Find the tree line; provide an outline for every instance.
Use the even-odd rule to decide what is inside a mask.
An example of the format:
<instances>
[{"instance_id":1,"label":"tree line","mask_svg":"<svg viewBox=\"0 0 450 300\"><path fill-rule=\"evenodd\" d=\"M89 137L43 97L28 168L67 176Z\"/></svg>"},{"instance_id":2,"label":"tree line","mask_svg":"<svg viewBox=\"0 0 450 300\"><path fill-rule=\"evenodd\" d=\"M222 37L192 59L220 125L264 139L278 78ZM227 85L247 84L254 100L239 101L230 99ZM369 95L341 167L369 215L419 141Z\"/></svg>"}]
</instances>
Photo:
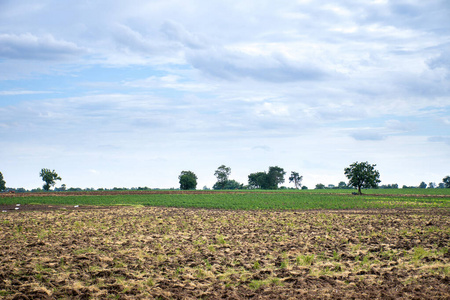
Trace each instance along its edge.
<instances>
[{"instance_id":1,"label":"tree line","mask_svg":"<svg viewBox=\"0 0 450 300\"><path fill-rule=\"evenodd\" d=\"M276 166L270 166L268 171L263 171L252 173L248 175L248 184L246 185L229 178L231 172L231 168L221 164L215 171L214 175L217 180L213 187L214 190L254 189L258 189L271 190L280 188L280 184L284 183L286 173L283 168ZM336 186L331 184L327 186L320 183L315 186L315 189L332 189L336 188L340 189L351 188L355 188L358 192L358 194L362 194L362 189L373 188L388 188L397 189L399 184L392 184L379 186L380 180L380 175L379 171L375 169L376 164L370 164L367 162L356 162L344 169L344 174L350 182L346 183L342 181ZM181 190L192 190L197 188L197 177L195 173L191 171L182 171L178 177ZM44 191L48 191L55 186L57 180L62 180L60 176L53 170L42 168L39 174L44 182L43 187ZM420 183L419 188L450 188L450 176L445 176L440 184L431 182L427 185L424 181ZM296 189L309 189L302 185L303 176L301 176L295 171L291 171L289 178L289 183L293 183ZM2 174L0 171L0 191L6 191L6 183ZM55 188L55 191L77 191L83 189L75 188L66 189L65 183L59 188ZM147 187L131 188L131 190L147 190ZM114 188L110 190L129 190L126 188ZM402 188L417 188L404 185ZM16 190L25 192L25 189L20 188ZM99 190L108 190L106 189L96 189ZM90 191L95 189L86 189Z\"/></svg>"},{"instance_id":2,"label":"tree line","mask_svg":"<svg viewBox=\"0 0 450 300\"><path fill-rule=\"evenodd\" d=\"M229 189L278 189L280 184L285 182L284 177L286 173L283 168L276 166L272 166L266 171L252 173L248 175L248 185L242 184L232 179L228 179L231 173L231 168L224 165L220 165L214 174L217 180L213 187L214 190ZM373 188L398 188L398 184L392 184L379 186L380 180L380 175L379 171L375 169L376 164L370 164L367 162L356 162L344 169L344 173L349 181L348 183L341 181L337 187L333 185L326 186L320 183L316 185L316 189L338 188L343 189L347 188L351 189L353 188L357 189L358 194L362 194L362 189ZM196 189L197 183L197 177L193 171L182 171L179 177L180 189ZM294 183L295 189L309 189L301 184L303 177L298 172L292 171L289 178L289 183ZM432 183L429 184L428 188L450 188L450 176L446 176L438 186ZM423 188L423 184L427 186L423 181L418 187ZM405 185L403 188L407 188Z\"/></svg>"}]
</instances>

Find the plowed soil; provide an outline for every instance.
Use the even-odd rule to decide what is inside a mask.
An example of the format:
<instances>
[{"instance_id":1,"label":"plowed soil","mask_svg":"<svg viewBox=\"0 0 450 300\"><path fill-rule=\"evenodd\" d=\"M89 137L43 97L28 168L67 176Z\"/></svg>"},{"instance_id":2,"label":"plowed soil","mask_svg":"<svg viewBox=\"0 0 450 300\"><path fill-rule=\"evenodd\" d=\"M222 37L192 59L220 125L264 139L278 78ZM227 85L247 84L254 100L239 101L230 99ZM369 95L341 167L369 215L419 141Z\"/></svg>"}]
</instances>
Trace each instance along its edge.
<instances>
[{"instance_id":1,"label":"plowed soil","mask_svg":"<svg viewBox=\"0 0 450 300\"><path fill-rule=\"evenodd\" d=\"M252 298L267 299L331 298L336 299L450 299L450 245L449 210L319 211L240 211L139 207L115 207L91 209L51 207L37 211L16 210L8 207L0 215L0 297L7 299L141 299L149 298L170 299L215 299L219 298L240 299Z\"/></svg>"}]
</instances>

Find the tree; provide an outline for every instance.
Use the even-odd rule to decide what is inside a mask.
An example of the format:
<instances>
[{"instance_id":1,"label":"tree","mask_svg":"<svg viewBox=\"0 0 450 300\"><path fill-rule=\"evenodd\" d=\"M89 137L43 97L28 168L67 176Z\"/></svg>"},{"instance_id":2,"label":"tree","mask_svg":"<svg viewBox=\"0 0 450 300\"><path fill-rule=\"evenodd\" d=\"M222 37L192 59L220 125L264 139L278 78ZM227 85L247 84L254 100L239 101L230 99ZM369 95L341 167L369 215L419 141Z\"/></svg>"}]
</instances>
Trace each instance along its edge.
<instances>
[{"instance_id":1,"label":"tree","mask_svg":"<svg viewBox=\"0 0 450 300\"><path fill-rule=\"evenodd\" d=\"M213 187L213 189L224 189L228 181L228 176L229 176L231 172L231 168L224 166L226 165L222 165L218 167L214 174L217 178L217 182L216 183Z\"/></svg>"},{"instance_id":2,"label":"tree","mask_svg":"<svg viewBox=\"0 0 450 300\"><path fill-rule=\"evenodd\" d=\"M260 188L265 189L267 185L266 180L267 182L267 176L266 172L259 172L255 173L251 173L249 176L248 174L248 183L250 188L256 189Z\"/></svg>"},{"instance_id":3,"label":"tree","mask_svg":"<svg viewBox=\"0 0 450 300\"><path fill-rule=\"evenodd\" d=\"M299 189L301 187L301 183L303 176L299 176L299 173L292 171L291 172L291 176L289 177L289 181L290 183L293 182L295 186L296 189Z\"/></svg>"},{"instance_id":4,"label":"tree","mask_svg":"<svg viewBox=\"0 0 450 300\"><path fill-rule=\"evenodd\" d=\"M269 171L267 175L268 177L268 189L277 189L279 184L284 183L285 179L284 180L284 176L286 173L283 168L276 166L274 167L269 167Z\"/></svg>"},{"instance_id":5,"label":"tree","mask_svg":"<svg viewBox=\"0 0 450 300\"><path fill-rule=\"evenodd\" d=\"M180 189L185 190L187 190L196 189L197 183L197 177L194 172L188 171L182 171L178 178L179 178L180 188Z\"/></svg>"},{"instance_id":6,"label":"tree","mask_svg":"<svg viewBox=\"0 0 450 300\"><path fill-rule=\"evenodd\" d=\"M421 182L419 186L419 188L421 188L425 189L427 186L428 185L424 182Z\"/></svg>"},{"instance_id":7,"label":"tree","mask_svg":"<svg viewBox=\"0 0 450 300\"><path fill-rule=\"evenodd\" d=\"M443 178L443 181L445 188L450 188L450 176L445 176L447 177Z\"/></svg>"},{"instance_id":8,"label":"tree","mask_svg":"<svg viewBox=\"0 0 450 300\"><path fill-rule=\"evenodd\" d=\"M436 183L432 182L431 181L428 185L429 190L430 189L432 189L436 188Z\"/></svg>"},{"instance_id":9,"label":"tree","mask_svg":"<svg viewBox=\"0 0 450 300\"><path fill-rule=\"evenodd\" d=\"M235 180L227 180L227 181L224 187L222 188L228 190L241 189L243 188L243 184L240 183Z\"/></svg>"},{"instance_id":10,"label":"tree","mask_svg":"<svg viewBox=\"0 0 450 300\"><path fill-rule=\"evenodd\" d=\"M5 182L2 174L0 171L0 191L2 191L6 189L6 182Z\"/></svg>"},{"instance_id":11,"label":"tree","mask_svg":"<svg viewBox=\"0 0 450 300\"><path fill-rule=\"evenodd\" d=\"M51 171L48 169L43 168L42 170L41 168L40 176L45 183L43 186L44 190L47 191L53 186L55 185L55 181L57 180L61 180L61 177L54 171L56 170Z\"/></svg>"},{"instance_id":12,"label":"tree","mask_svg":"<svg viewBox=\"0 0 450 300\"><path fill-rule=\"evenodd\" d=\"M269 172L263 172L251 173L248 177L249 188L273 189L277 189L279 184L284 182L284 176L286 173L283 168L276 166L274 167L269 167Z\"/></svg>"},{"instance_id":13,"label":"tree","mask_svg":"<svg viewBox=\"0 0 450 300\"><path fill-rule=\"evenodd\" d=\"M325 189L325 185L320 183L318 184L316 184L315 189Z\"/></svg>"},{"instance_id":14,"label":"tree","mask_svg":"<svg viewBox=\"0 0 450 300\"><path fill-rule=\"evenodd\" d=\"M343 181L341 181L340 183L339 181L338 188L341 189L346 189L347 188L347 184Z\"/></svg>"},{"instance_id":15,"label":"tree","mask_svg":"<svg viewBox=\"0 0 450 300\"><path fill-rule=\"evenodd\" d=\"M375 164L372 165L367 162L355 162L348 167L344 169L344 173L349 180L349 184L347 185L357 188L359 194L362 195L361 188L376 188L381 181L379 180L380 174L375 168Z\"/></svg>"}]
</instances>

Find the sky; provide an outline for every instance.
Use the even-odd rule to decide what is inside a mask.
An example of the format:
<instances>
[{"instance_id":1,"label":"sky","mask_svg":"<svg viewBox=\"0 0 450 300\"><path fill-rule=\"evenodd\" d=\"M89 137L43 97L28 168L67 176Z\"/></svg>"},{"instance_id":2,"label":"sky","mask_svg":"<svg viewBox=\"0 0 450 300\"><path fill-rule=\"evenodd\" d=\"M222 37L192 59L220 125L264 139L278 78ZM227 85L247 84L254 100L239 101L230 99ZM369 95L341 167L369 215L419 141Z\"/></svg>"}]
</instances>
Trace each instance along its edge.
<instances>
[{"instance_id":1,"label":"sky","mask_svg":"<svg viewBox=\"0 0 450 300\"><path fill-rule=\"evenodd\" d=\"M280 166L287 172L285 186L293 186L287 179L292 170L303 176L303 185L312 188L318 183L335 185L346 180L344 169L354 162L369 161L380 173L381 184L418 185L422 182L440 182L450 171L450 2L446 0L375 0L371 1L341 0L334 1L282 0L215 1L177 0L151 1L138 0L114 1L0 0L0 169L8 187L38 188L44 184L38 174L42 168L54 169L62 178L56 186L91 188L135 187L166 188L179 187L178 177L182 170L192 170L198 177L197 188L212 187L216 180L213 173L222 164L231 168L231 178L247 185L249 173L265 171L271 166Z\"/></svg>"}]
</instances>

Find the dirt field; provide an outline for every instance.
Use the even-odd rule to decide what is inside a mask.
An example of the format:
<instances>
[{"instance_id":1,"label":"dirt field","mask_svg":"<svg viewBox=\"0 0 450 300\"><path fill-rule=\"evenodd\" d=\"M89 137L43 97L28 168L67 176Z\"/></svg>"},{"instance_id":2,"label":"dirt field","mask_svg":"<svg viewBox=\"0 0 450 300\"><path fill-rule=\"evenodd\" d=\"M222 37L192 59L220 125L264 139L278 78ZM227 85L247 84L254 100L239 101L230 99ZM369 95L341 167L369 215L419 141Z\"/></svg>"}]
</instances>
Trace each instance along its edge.
<instances>
[{"instance_id":1,"label":"dirt field","mask_svg":"<svg viewBox=\"0 0 450 300\"><path fill-rule=\"evenodd\" d=\"M139 207L114 207L93 209L88 207L22 207L18 210L3 206L0 216L0 297L7 299L83 299L96 298L141 299L148 298L173 299L261 298L270 299L326 298L385 299L450 299L450 221L450 211L445 209L438 210L328 211L235 211Z\"/></svg>"}]
</instances>

